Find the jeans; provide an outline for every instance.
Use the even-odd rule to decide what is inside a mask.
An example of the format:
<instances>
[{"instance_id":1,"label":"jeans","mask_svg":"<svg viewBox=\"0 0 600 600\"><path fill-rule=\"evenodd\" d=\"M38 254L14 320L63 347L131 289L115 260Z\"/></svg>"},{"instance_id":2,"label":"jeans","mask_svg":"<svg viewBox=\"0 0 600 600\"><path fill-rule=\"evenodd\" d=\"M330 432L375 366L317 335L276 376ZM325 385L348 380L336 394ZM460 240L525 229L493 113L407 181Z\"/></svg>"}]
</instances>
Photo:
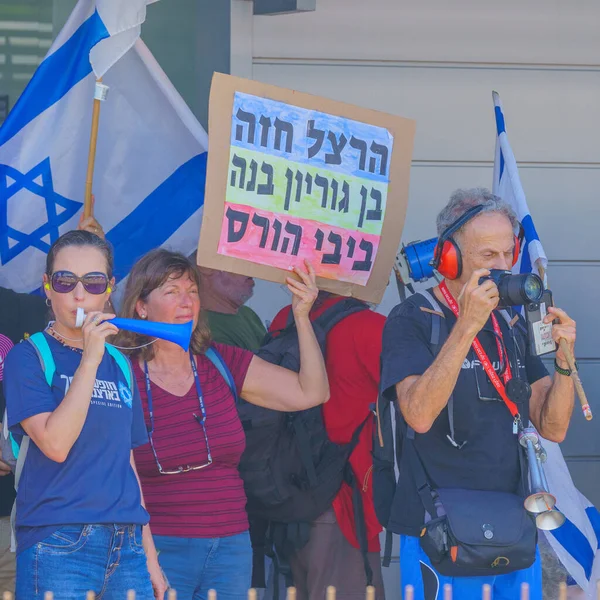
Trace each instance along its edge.
<instances>
[{"instance_id":1,"label":"jeans","mask_svg":"<svg viewBox=\"0 0 600 600\"><path fill-rule=\"evenodd\" d=\"M400 540L400 556L401 582L404 589L408 585L414 586L414 600L441 600L443 596L443 588L445 584L452 584L453 597L462 600L480 600L482 596L482 586L488 583L491 587L493 600L514 600L520 597L521 583L529 583L529 600L542 600L542 585L541 562L539 552L536 548L536 560L531 567L508 574L495 576L453 577L444 576L435 571L425 552L421 549L418 538L401 535ZM401 597L405 597L403 588Z\"/></svg>"},{"instance_id":2,"label":"jeans","mask_svg":"<svg viewBox=\"0 0 600 600\"><path fill-rule=\"evenodd\" d=\"M232 536L219 538L184 538L154 535L154 540L159 556L159 562L168 580L170 587L177 592L177 600L207 600L209 589L216 589L218 600L246 600L251 581L252 563L252 553L249 532Z\"/></svg>"},{"instance_id":3,"label":"jeans","mask_svg":"<svg viewBox=\"0 0 600 600\"><path fill-rule=\"evenodd\" d=\"M94 591L98 600L124 600L128 590L135 590L137 600L150 600L154 598L143 547L141 526L131 525L87 525L83 526L64 526L42 541L18 554L17 563L16 600L42 600L46 591L53 591L55 600L80 600L86 597L87 590Z\"/></svg>"}]
</instances>

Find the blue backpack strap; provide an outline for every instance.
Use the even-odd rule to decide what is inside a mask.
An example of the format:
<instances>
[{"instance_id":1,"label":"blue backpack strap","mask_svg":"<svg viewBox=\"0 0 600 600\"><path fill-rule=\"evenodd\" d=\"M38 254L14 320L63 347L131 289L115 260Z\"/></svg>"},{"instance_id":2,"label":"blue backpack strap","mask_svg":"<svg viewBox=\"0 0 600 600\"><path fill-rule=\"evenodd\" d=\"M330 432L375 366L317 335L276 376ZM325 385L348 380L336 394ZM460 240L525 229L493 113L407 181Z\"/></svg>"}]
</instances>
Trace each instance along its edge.
<instances>
[{"instance_id":1,"label":"blue backpack strap","mask_svg":"<svg viewBox=\"0 0 600 600\"><path fill-rule=\"evenodd\" d=\"M49 386L52 386L52 382L56 369L55 362L47 340L42 332L37 332L29 337L28 341L35 349L41 364L47 382Z\"/></svg>"},{"instance_id":2,"label":"blue backpack strap","mask_svg":"<svg viewBox=\"0 0 600 600\"><path fill-rule=\"evenodd\" d=\"M56 367L52 353L47 340L42 332L37 332L29 337L28 341L34 346L44 372L47 383L51 386ZM125 357L119 350L112 346L107 344L106 349L122 371L130 389L132 389L133 382L131 368L129 361Z\"/></svg>"},{"instance_id":3,"label":"blue backpack strap","mask_svg":"<svg viewBox=\"0 0 600 600\"><path fill-rule=\"evenodd\" d=\"M131 392L133 389L133 379L130 362L117 348L111 345L107 344L105 346L106 350L109 354L115 361L121 370L124 376L130 390Z\"/></svg>"},{"instance_id":4,"label":"blue backpack strap","mask_svg":"<svg viewBox=\"0 0 600 600\"><path fill-rule=\"evenodd\" d=\"M221 355L214 347L211 347L206 350L205 355L213 364L215 366L226 381L233 395L236 402L238 401L237 391L233 377L229 369Z\"/></svg>"},{"instance_id":5,"label":"blue backpack strap","mask_svg":"<svg viewBox=\"0 0 600 600\"><path fill-rule=\"evenodd\" d=\"M51 388L54 375L56 371L56 365L50 348L47 340L42 332L36 332L26 340L34 347L42 368L47 383ZM21 473L26 457L29 441L28 436L23 436L20 446L15 439L11 432L8 432L8 438L10 439L13 455L17 460L15 471L15 491L18 487ZM6 414L4 419L8 420Z\"/></svg>"}]
</instances>

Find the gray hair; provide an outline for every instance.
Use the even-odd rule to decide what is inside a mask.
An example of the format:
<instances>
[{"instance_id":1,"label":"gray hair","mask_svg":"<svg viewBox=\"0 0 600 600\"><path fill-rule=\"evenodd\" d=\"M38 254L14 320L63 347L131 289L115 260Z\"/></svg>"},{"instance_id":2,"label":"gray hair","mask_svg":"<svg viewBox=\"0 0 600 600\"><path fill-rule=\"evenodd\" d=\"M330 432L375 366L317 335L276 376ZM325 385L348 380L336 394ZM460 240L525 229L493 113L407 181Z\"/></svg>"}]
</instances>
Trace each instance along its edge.
<instances>
[{"instance_id":1,"label":"gray hair","mask_svg":"<svg viewBox=\"0 0 600 600\"><path fill-rule=\"evenodd\" d=\"M507 217L510 221L514 231L518 230L518 220L511 206L499 197L493 194L488 190L484 188L474 188L470 189L459 189L453 192L448 203L441 211L438 215L436 221L438 236L441 236L444 231L470 209L479 205L483 206L482 213L493 212L501 214Z\"/></svg>"}]
</instances>

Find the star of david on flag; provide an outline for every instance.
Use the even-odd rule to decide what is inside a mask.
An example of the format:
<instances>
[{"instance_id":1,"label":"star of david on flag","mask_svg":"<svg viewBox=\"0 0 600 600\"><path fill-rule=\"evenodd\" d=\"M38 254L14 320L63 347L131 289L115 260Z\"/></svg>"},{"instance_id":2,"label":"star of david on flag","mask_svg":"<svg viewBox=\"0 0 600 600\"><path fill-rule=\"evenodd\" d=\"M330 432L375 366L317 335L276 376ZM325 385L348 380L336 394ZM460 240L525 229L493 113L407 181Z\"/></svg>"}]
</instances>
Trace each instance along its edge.
<instances>
[{"instance_id":1,"label":"star of david on flag","mask_svg":"<svg viewBox=\"0 0 600 600\"><path fill-rule=\"evenodd\" d=\"M59 237L59 228L73 217L79 210L82 203L68 199L55 192L53 188L50 160L47 158L26 173L21 173L8 165L0 165L0 260L4 265L30 247L36 248L43 252L48 253L51 244ZM8 225L9 200L23 190L27 190L44 200L46 214L45 223L35 228L30 234Z\"/></svg>"},{"instance_id":2,"label":"star of david on flag","mask_svg":"<svg viewBox=\"0 0 600 600\"><path fill-rule=\"evenodd\" d=\"M203 208L207 142L206 133L139 37L149 0L80 0L23 93L0 129L0 285L22 292L29 292L39 288L47 253L52 243L62 234L76 226L83 204L95 82L99 76L109 88L108 99L101 104L93 190L96 198L95 216L103 227L115 253L115 276L121 281L137 259L152 248L163 246L189 254L196 248Z\"/></svg>"}]
</instances>

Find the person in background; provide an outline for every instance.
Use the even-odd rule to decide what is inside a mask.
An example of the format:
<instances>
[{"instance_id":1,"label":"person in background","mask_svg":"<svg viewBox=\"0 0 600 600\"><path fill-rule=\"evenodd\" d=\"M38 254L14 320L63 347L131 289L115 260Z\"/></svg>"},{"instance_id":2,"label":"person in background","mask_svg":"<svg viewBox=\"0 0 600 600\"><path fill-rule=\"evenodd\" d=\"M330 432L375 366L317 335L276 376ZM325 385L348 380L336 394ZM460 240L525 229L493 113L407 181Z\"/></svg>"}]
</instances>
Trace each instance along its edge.
<instances>
[{"instance_id":1,"label":"person in background","mask_svg":"<svg viewBox=\"0 0 600 600\"><path fill-rule=\"evenodd\" d=\"M298 268L286 281L294 296L293 306L300 342L301 368L298 374L269 363L240 348L212 343L209 330L200 316L199 276L195 264L184 255L157 248L141 258L134 266L129 276L123 300L122 317L176 324L193 321L194 326L189 353L170 341L160 340L147 345L153 338L131 332L120 332L118 346L135 348L132 354L134 373L140 387L150 445L136 450L135 455L160 561L171 586L182 600L205 599L209 589L215 588L221 600L245 600L250 585L252 560L244 486L237 466L246 442L235 401L236 394L253 404L281 411L296 411L319 405L329 398L329 390L323 357L308 316L317 294L314 270L307 264L308 272Z\"/></svg>"},{"instance_id":2,"label":"person in background","mask_svg":"<svg viewBox=\"0 0 600 600\"><path fill-rule=\"evenodd\" d=\"M330 441L341 444L349 443L354 432L369 415L371 405L375 403L378 395L382 338L385 316L366 309L347 315L327 333L325 362L331 391L330 401L322 407L324 422ZM361 600L365 597L366 577L364 561L359 546L353 501L353 489L344 482L330 508L313 523L308 543L291 557L290 564L299 600L306 600L325 597L327 585L335 585L339 598L346 600ZM373 501L372 473L373 463L371 454L373 427L372 419L368 419L359 437L359 441L349 460L354 476L360 484L368 549L367 558L373 573L373 584L376 588L376 599L381 600L385 598L381 568L379 534L382 530L376 516ZM312 321L346 298L321 291L310 315ZM290 310L289 306L281 310L271 323L270 331L285 329Z\"/></svg>"},{"instance_id":3,"label":"person in background","mask_svg":"<svg viewBox=\"0 0 600 600\"><path fill-rule=\"evenodd\" d=\"M246 276L199 266L198 270L200 275L200 302L208 325L214 341L252 351L256 351L261 345L266 334L266 330L258 315L244 304L252 297L255 284L253 278Z\"/></svg>"},{"instance_id":4,"label":"person in background","mask_svg":"<svg viewBox=\"0 0 600 600\"><path fill-rule=\"evenodd\" d=\"M0 286L0 420L5 412L5 401L3 389L4 367L4 360L13 346L33 333L44 329L48 320L48 309L45 296L16 292L11 289ZM0 594L5 591L14 593L15 581L15 554L10 550L11 539L10 515L16 495L14 488L14 476L0 455ZM84 219L82 214L77 228L104 237L104 231L94 217Z\"/></svg>"}]
</instances>

